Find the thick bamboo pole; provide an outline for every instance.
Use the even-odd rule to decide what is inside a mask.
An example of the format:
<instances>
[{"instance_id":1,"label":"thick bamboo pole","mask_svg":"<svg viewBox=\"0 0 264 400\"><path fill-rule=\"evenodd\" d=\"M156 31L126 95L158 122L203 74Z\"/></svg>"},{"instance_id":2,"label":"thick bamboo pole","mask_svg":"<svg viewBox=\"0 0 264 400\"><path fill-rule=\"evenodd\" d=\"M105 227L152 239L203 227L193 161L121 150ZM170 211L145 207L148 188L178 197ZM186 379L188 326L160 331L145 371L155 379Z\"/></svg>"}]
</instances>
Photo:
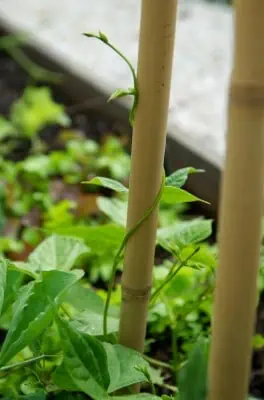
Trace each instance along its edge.
<instances>
[{"instance_id":1,"label":"thick bamboo pole","mask_svg":"<svg viewBox=\"0 0 264 400\"><path fill-rule=\"evenodd\" d=\"M263 170L264 134L263 130L264 114L264 2L259 0L236 0L236 11L234 65L231 82L229 108L229 117L226 160L222 191L219 240L220 256L215 298L212 343L209 370L209 400L245 400L248 388L248 380L251 356L251 342L255 317L256 303L256 281L259 259L262 206Z\"/></svg>"},{"instance_id":2,"label":"thick bamboo pole","mask_svg":"<svg viewBox=\"0 0 264 400\"><path fill-rule=\"evenodd\" d=\"M161 185L166 136L167 122L174 43L177 0L142 0L138 68L139 103L137 108L133 132L132 157L128 211L128 218L127 229L133 227L146 211L152 205ZM126 248L122 281L122 299L120 329L120 343L143 352L145 335L148 302L152 281L152 271L154 260L155 242L157 222L157 213L153 212L134 235L130 238Z\"/></svg>"}]
</instances>

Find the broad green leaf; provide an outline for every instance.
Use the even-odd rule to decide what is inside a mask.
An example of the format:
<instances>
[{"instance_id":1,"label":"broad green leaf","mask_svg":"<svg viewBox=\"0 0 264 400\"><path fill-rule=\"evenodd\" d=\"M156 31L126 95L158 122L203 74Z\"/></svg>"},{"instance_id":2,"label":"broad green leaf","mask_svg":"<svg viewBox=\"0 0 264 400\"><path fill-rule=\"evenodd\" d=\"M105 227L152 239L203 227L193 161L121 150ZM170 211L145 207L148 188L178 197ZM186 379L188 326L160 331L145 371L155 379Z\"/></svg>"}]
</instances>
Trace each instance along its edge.
<instances>
[{"instance_id":1,"label":"broad green leaf","mask_svg":"<svg viewBox=\"0 0 264 400\"><path fill-rule=\"evenodd\" d=\"M168 241L172 244L177 245L180 249L188 245L198 243L203 241L209 237L212 233L212 220L206 220L198 218L193 220L187 221L181 221L174 224L165 228L159 229L157 234L158 240L162 241Z\"/></svg>"},{"instance_id":2,"label":"broad green leaf","mask_svg":"<svg viewBox=\"0 0 264 400\"><path fill-rule=\"evenodd\" d=\"M77 279L76 274L56 270L52 271L43 272L43 280L32 282L23 287L14 306L14 312L7 336L3 344L0 355L0 365L2 366L10 360L20 351L38 337L43 330L51 323L53 317L51 302L56 302L57 304L61 301L61 297L65 290L71 285L75 283Z\"/></svg>"},{"instance_id":3,"label":"broad green leaf","mask_svg":"<svg viewBox=\"0 0 264 400\"><path fill-rule=\"evenodd\" d=\"M111 220L119 225L124 226L126 226L127 212L127 202L125 202L116 198L112 198L100 197L97 200L97 204L100 211L107 215Z\"/></svg>"},{"instance_id":4,"label":"broad green leaf","mask_svg":"<svg viewBox=\"0 0 264 400\"><path fill-rule=\"evenodd\" d=\"M184 167L186 168L179 169L177 170L169 176L167 177L165 182L166 186L172 186L180 188L185 184L187 180L189 175L192 174L204 172L204 170L191 167Z\"/></svg>"},{"instance_id":5,"label":"broad green leaf","mask_svg":"<svg viewBox=\"0 0 264 400\"><path fill-rule=\"evenodd\" d=\"M185 203L199 201L204 203L209 204L209 203L186 191L177 187L169 186L165 186L162 196L161 201L162 202L166 204L170 204Z\"/></svg>"},{"instance_id":6,"label":"broad green leaf","mask_svg":"<svg viewBox=\"0 0 264 400\"><path fill-rule=\"evenodd\" d=\"M95 313L103 315L104 306L104 302L102 298L96 294L96 292L91 289L82 286L80 282L76 282L76 283L68 288L63 298L63 302L68 303L73 307L80 312L87 311L87 309Z\"/></svg>"},{"instance_id":7,"label":"broad green leaf","mask_svg":"<svg viewBox=\"0 0 264 400\"><path fill-rule=\"evenodd\" d=\"M72 226L64 228L56 228L55 232L66 236L77 237L83 239L85 243L90 249L94 253L98 253L100 254L105 251L112 251L118 247L119 247L125 235L125 230L123 227L117 226L113 224L104 224L106 225L92 226L88 226L82 225Z\"/></svg>"},{"instance_id":8,"label":"broad green leaf","mask_svg":"<svg viewBox=\"0 0 264 400\"><path fill-rule=\"evenodd\" d=\"M68 373L65 367L64 363L61 364L61 365L57 367L55 371L52 375L52 379L55 385L64 390L71 391L69 392L74 392L79 391L79 389L75 384L71 377Z\"/></svg>"},{"instance_id":9,"label":"broad green leaf","mask_svg":"<svg viewBox=\"0 0 264 400\"><path fill-rule=\"evenodd\" d=\"M109 178L103 177L96 177L88 181L84 181L83 183L85 184L94 185L110 189L116 192L128 192L128 189L122 184L118 181Z\"/></svg>"},{"instance_id":10,"label":"broad green leaf","mask_svg":"<svg viewBox=\"0 0 264 400\"><path fill-rule=\"evenodd\" d=\"M69 323L60 318L56 318L57 323L61 338L64 357L64 366L71 379L78 388L95 400L102 400L107 397L107 389L110 383L110 379L107 364L107 357L105 349L100 341L88 335L82 336L77 330L73 329Z\"/></svg>"},{"instance_id":11,"label":"broad green leaf","mask_svg":"<svg viewBox=\"0 0 264 400\"><path fill-rule=\"evenodd\" d=\"M0 316L1 314L4 303L5 297L6 284L7 278L7 264L6 260L2 258L0 261Z\"/></svg>"},{"instance_id":12,"label":"broad green leaf","mask_svg":"<svg viewBox=\"0 0 264 400\"><path fill-rule=\"evenodd\" d=\"M36 265L21 261L13 262L8 261L8 269L15 272L27 275L34 279L37 279L38 277L38 273L37 266L34 266Z\"/></svg>"},{"instance_id":13,"label":"broad green leaf","mask_svg":"<svg viewBox=\"0 0 264 400\"><path fill-rule=\"evenodd\" d=\"M207 386L207 375L208 353L208 348L209 348L207 340L202 338L194 345L189 355L187 364L181 371L179 375L179 384L180 400L203 400L206 398Z\"/></svg>"},{"instance_id":14,"label":"broad green leaf","mask_svg":"<svg viewBox=\"0 0 264 400\"><path fill-rule=\"evenodd\" d=\"M141 367L148 367L148 364L139 353L134 350L125 347L118 344L116 345L112 345L108 343L104 343L107 355L108 368L110 376L110 385L108 388L108 393L112 393L122 388L141 382L146 381L146 376L135 368L136 366Z\"/></svg>"},{"instance_id":15,"label":"broad green leaf","mask_svg":"<svg viewBox=\"0 0 264 400\"><path fill-rule=\"evenodd\" d=\"M89 310L84 311L75 316L74 320L71 324L75 329L85 334L88 334L92 336L103 336L103 313L96 313L89 309ZM108 316L108 333L114 333L118 332L119 324L119 319L114 317ZM89 304L86 306L90 308Z\"/></svg>"}]
</instances>

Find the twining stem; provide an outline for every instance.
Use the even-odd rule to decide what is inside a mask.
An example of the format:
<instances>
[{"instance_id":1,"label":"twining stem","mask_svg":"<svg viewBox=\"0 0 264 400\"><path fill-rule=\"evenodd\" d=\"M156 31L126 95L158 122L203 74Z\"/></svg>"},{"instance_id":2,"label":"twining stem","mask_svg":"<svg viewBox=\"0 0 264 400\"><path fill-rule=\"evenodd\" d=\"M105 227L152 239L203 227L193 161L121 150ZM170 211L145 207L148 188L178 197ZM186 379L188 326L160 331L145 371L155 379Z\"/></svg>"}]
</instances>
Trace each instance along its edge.
<instances>
[{"instance_id":1,"label":"twining stem","mask_svg":"<svg viewBox=\"0 0 264 400\"><path fill-rule=\"evenodd\" d=\"M154 301L160 292L177 274L188 262L200 249L199 247L195 249L190 255L180 262L178 266L170 272L166 278L161 284L154 292L151 297L151 303L152 305Z\"/></svg>"},{"instance_id":2,"label":"twining stem","mask_svg":"<svg viewBox=\"0 0 264 400\"><path fill-rule=\"evenodd\" d=\"M133 93L130 93L130 95L133 95L134 99L132 107L130 112L129 119L130 122L133 127L135 113L138 102L139 96L137 77L135 69L127 57L111 43L109 41L105 35L100 32L98 35L90 33L84 33L84 35L91 38L95 38L103 42L125 61L131 72L133 79ZM127 95L129 94L128 92Z\"/></svg>"},{"instance_id":3,"label":"twining stem","mask_svg":"<svg viewBox=\"0 0 264 400\"><path fill-rule=\"evenodd\" d=\"M126 234L114 259L112 269L109 286L104 310L103 321L103 329L105 340L107 340L108 333L107 324L107 319L111 296L114 285L117 268L123 257L123 254L128 241L131 237L141 226L155 209L157 206L161 198L165 184L165 170L163 173L162 182L158 193L154 200L153 204L151 206L143 215L136 224L136 225L129 230Z\"/></svg>"}]
</instances>

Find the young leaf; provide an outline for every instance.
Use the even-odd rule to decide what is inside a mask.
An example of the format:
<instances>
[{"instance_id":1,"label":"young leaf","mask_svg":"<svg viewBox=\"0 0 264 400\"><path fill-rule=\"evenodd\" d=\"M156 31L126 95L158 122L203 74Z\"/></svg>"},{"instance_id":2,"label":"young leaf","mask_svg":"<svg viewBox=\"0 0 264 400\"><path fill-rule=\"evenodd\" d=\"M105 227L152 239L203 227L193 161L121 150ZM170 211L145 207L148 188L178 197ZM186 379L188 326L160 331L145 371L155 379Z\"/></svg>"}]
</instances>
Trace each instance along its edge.
<instances>
[{"instance_id":1,"label":"young leaf","mask_svg":"<svg viewBox=\"0 0 264 400\"><path fill-rule=\"evenodd\" d=\"M134 88L126 90L122 89L118 89L112 93L112 95L108 98L108 102L109 102L115 99L131 95L135 95L135 91Z\"/></svg>"},{"instance_id":2,"label":"young leaf","mask_svg":"<svg viewBox=\"0 0 264 400\"><path fill-rule=\"evenodd\" d=\"M204 203L209 204L207 201L203 200L192 194L184 190L177 187L171 186L165 186L162 196L161 201L162 202L166 204L170 204L185 203L199 201Z\"/></svg>"},{"instance_id":3,"label":"young leaf","mask_svg":"<svg viewBox=\"0 0 264 400\"><path fill-rule=\"evenodd\" d=\"M191 167L185 167L187 168L183 168L176 171L169 176L167 177L165 182L166 186L171 186L181 188L186 182L190 174L200 173L204 172L204 170Z\"/></svg>"},{"instance_id":4,"label":"young leaf","mask_svg":"<svg viewBox=\"0 0 264 400\"><path fill-rule=\"evenodd\" d=\"M4 365L20 351L38 337L45 328L49 325L52 320L51 302L59 303L64 292L69 286L75 283L77 279L76 274L59 271L51 271L43 272L43 280L30 283L23 287L14 306L14 312L8 333L2 347L0 355L0 366Z\"/></svg>"},{"instance_id":5,"label":"young leaf","mask_svg":"<svg viewBox=\"0 0 264 400\"><path fill-rule=\"evenodd\" d=\"M2 258L0 261L0 316L4 303L6 286L7 274L7 265L6 260Z\"/></svg>"},{"instance_id":6,"label":"young leaf","mask_svg":"<svg viewBox=\"0 0 264 400\"><path fill-rule=\"evenodd\" d=\"M64 228L56 228L55 232L66 236L77 237L83 239L86 244L90 249L94 253L102 253L102 251L111 251L119 247L125 235L125 230L123 227L117 226L113 224L104 224L106 225L90 226L82 225L72 226Z\"/></svg>"},{"instance_id":7,"label":"young leaf","mask_svg":"<svg viewBox=\"0 0 264 400\"><path fill-rule=\"evenodd\" d=\"M100 197L97 200L98 207L100 211L107 215L111 220L119 225L124 226L126 226L127 204L127 202L125 202L116 198L112 198Z\"/></svg>"},{"instance_id":8,"label":"young leaf","mask_svg":"<svg viewBox=\"0 0 264 400\"><path fill-rule=\"evenodd\" d=\"M181 371L179 375L179 384L180 400L203 400L206 398L207 386L207 375L208 353L208 341L202 338L195 344L191 351L189 355L188 361L185 367Z\"/></svg>"},{"instance_id":9,"label":"young leaf","mask_svg":"<svg viewBox=\"0 0 264 400\"><path fill-rule=\"evenodd\" d=\"M108 393L112 393L122 388L141 382L146 381L145 375L134 367L138 367L147 368L148 364L139 353L134 350L125 347L118 344L116 345L112 345L108 343L104 343L104 345L107 355L108 368L110 376L110 384L108 388Z\"/></svg>"},{"instance_id":10,"label":"young leaf","mask_svg":"<svg viewBox=\"0 0 264 400\"><path fill-rule=\"evenodd\" d=\"M30 255L28 260L30 265L33 265L37 271L57 270L69 271L73 268L78 259L82 256L86 255L90 251L88 247L84 244L82 240L74 238L61 236L57 235L52 235L43 241Z\"/></svg>"},{"instance_id":11,"label":"young leaf","mask_svg":"<svg viewBox=\"0 0 264 400\"><path fill-rule=\"evenodd\" d=\"M69 323L57 317L56 320L61 338L64 355L64 365L66 370L74 384L82 391L95 400L100 400L107 399L107 391L110 381L107 364L107 358L105 350L100 341L90 336L82 336L77 330L73 329Z\"/></svg>"},{"instance_id":12,"label":"young leaf","mask_svg":"<svg viewBox=\"0 0 264 400\"><path fill-rule=\"evenodd\" d=\"M90 185L94 185L110 189L116 192L128 192L128 190L124 185L117 181L109 178L101 177L96 177L92 179L91 180L82 182L82 183Z\"/></svg>"}]
</instances>

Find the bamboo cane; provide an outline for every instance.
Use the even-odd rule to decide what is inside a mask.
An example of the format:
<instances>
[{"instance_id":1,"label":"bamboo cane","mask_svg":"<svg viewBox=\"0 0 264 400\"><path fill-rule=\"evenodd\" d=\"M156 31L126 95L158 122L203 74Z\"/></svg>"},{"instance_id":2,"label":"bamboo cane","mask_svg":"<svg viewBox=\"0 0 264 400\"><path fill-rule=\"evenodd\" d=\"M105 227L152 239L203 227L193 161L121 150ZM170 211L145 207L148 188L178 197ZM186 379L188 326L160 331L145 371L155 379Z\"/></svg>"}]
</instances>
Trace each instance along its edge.
<instances>
[{"instance_id":1,"label":"bamboo cane","mask_svg":"<svg viewBox=\"0 0 264 400\"><path fill-rule=\"evenodd\" d=\"M220 234L219 239L220 257L215 298L212 343L209 370L209 400L243 400L247 398L248 382L251 354L251 343L255 318L256 302L256 282L259 260L262 206L262 199L263 173L264 169L263 160L264 142L263 138L264 106L264 2L259 0L236 0L236 11L234 65L231 81L229 101L229 117L226 161L223 181L220 220Z\"/></svg>"},{"instance_id":2,"label":"bamboo cane","mask_svg":"<svg viewBox=\"0 0 264 400\"><path fill-rule=\"evenodd\" d=\"M131 169L127 228L134 226L148 208L150 208L160 188L165 147L167 122L173 54L176 19L177 0L142 0L140 33L138 69L139 103L137 108L133 132ZM120 329L120 343L143 352L145 335L148 302L152 281L152 270L154 262L155 241L157 224L157 213L155 210L129 240L126 249L124 263L124 271L122 279L122 299Z\"/></svg>"}]
</instances>

